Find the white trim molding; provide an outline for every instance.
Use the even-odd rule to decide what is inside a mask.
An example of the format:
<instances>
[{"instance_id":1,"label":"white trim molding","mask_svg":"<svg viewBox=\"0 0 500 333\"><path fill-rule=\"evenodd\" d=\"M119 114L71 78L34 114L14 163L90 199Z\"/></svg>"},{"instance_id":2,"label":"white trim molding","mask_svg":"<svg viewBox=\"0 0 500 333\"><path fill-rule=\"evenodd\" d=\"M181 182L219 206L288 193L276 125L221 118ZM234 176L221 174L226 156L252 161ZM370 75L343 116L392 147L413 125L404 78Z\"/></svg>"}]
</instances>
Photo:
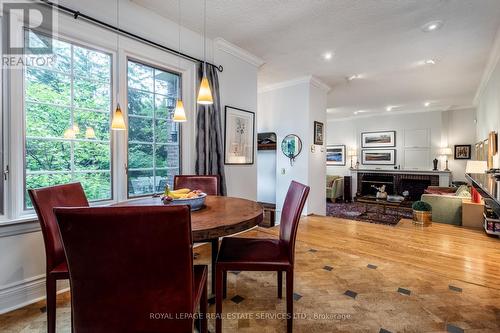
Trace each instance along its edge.
<instances>
[{"instance_id":1,"label":"white trim molding","mask_svg":"<svg viewBox=\"0 0 500 333\"><path fill-rule=\"evenodd\" d=\"M23 307L30 304L37 302L46 298L46 290L45 275L43 274L4 286L0 286L0 315ZM67 281L64 281L59 284L58 294L69 290L69 285Z\"/></svg>"},{"instance_id":2,"label":"white trim molding","mask_svg":"<svg viewBox=\"0 0 500 333\"><path fill-rule=\"evenodd\" d=\"M473 100L473 105L476 106L479 104L479 101L487 86L496 67L500 62L500 27L496 33L496 37L492 47L488 62L483 73L481 80Z\"/></svg>"},{"instance_id":3,"label":"white trim molding","mask_svg":"<svg viewBox=\"0 0 500 333\"><path fill-rule=\"evenodd\" d=\"M265 86L259 89L258 88L258 93L263 93L292 86L298 85L299 84L308 83L314 86L323 90L327 93L331 90L330 86L329 86L317 78L311 75L307 75L309 76L305 76L292 79Z\"/></svg>"},{"instance_id":4,"label":"white trim molding","mask_svg":"<svg viewBox=\"0 0 500 333\"><path fill-rule=\"evenodd\" d=\"M254 55L240 47L231 43L228 41L220 37L214 38L214 46L219 50L223 51L236 57L258 68L262 66L265 63L263 59L259 57Z\"/></svg>"}]
</instances>

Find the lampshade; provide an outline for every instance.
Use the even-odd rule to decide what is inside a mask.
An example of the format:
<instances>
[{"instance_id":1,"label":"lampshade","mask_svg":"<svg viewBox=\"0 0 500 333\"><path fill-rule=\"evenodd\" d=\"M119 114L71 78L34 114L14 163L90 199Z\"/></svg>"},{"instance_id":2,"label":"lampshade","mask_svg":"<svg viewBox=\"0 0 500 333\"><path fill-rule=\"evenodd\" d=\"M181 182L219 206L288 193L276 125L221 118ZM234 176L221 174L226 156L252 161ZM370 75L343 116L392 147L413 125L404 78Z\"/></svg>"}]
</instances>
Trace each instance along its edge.
<instances>
[{"instance_id":1,"label":"lampshade","mask_svg":"<svg viewBox=\"0 0 500 333\"><path fill-rule=\"evenodd\" d=\"M69 128L67 129L66 129L63 135L64 138L67 139L74 139L76 138L76 134L73 128Z\"/></svg>"},{"instance_id":2,"label":"lampshade","mask_svg":"<svg viewBox=\"0 0 500 333\"><path fill-rule=\"evenodd\" d=\"M347 152L347 156L352 157L357 156L357 149L355 148L349 148Z\"/></svg>"},{"instance_id":3,"label":"lampshade","mask_svg":"<svg viewBox=\"0 0 500 333\"><path fill-rule=\"evenodd\" d=\"M94 129L91 127L87 127L86 130L85 137L88 139L95 139L96 137Z\"/></svg>"},{"instance_id":4,"label":"lampshade","mask_svg":"<svg viewBox=\"0 0 500 333\"><path fill-rule=\"evenodd\" d=\"M112 130L126 130L126 127L123 114L119 104L118 103L115 112L113 116L111 127Z\"/></svg>"},{"instance_id":5,"label":"lampshade","mask_svg":"<svg viewBox=\"0 0 500 333\"><path fill-rule=\"evenodd\" d=\"M488 169L487 161L480 161L472 160L467 162L466 166L466 170L465 172L469 174L481 174L485 173Z\"/></svg>"},{"instance_id":6,"label":"lampshade","mask_svg":"<svg viewBox=\"0 0 500 333\"><path fill-rule=\"evenodd\" d=\"M439 152L439 155L444 156L449 156L453 155L453 152L451 148L445 147L446 148L441 148Z\"/></svg>"},{"instance_id":7,"label":"lampshade","mask_svg":"<svg viewBox=\"0 0 500 333\"><path fill-rule=\"evenodd\" d=\"M80 133L80 130L78 125L76 124L74 124L72 128L75 134L75 135Z\"/></svg>"},{"instance_id":8,"label":"lampshade","mask_svg":"<svg viewBox=\"0 0 500 333\"><path fill-rule=\"evenodd\" d=\"M173 121L176 122L183 122L187 121L186 115L182 100L178 99L176 105L176 106L173 117Z\"/></svg>"},{"instance_id":9,"label":"lampshade","mask_svg":"<svg viewBox=\"0 0 500 333\"><path fill-rule=\"evenodd\" d=\"M212 95L207 77L204 75L201 81L198 95L197 102L198 104L207 105L213 104L213 100Z\"/></svg>"}]
</instances>

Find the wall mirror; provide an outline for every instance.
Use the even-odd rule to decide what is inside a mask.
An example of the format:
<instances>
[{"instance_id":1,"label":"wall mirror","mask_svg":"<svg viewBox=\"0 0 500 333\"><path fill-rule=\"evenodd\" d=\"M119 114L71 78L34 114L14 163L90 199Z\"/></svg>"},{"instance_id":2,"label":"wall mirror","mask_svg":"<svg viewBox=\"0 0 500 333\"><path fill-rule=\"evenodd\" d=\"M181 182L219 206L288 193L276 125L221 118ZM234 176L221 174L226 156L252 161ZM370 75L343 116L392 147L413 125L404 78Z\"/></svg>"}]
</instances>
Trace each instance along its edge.
<instances>
[{"instance_id":1,"label":"wall mirror","mask_svg":"<svg viewBox=\"0 0 500 333\"><path fill-rule=\"evenodd\" d=\"M288 134L283 140L281 144L281 148L285 156L286 156L290 159L290 163L292 166L295 159L300 153L302 149L302 144L301 140L298 136L293 134Z\"/></svg>"}]
</instances>

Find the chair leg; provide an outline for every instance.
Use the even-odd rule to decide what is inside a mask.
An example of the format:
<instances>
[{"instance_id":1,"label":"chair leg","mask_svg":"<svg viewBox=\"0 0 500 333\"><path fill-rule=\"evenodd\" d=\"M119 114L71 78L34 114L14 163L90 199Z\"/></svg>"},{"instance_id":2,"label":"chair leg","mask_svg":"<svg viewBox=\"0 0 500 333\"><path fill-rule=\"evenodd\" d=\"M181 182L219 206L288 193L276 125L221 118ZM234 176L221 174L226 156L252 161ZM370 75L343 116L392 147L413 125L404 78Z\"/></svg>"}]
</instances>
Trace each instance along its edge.
<instances>
[{"instance_id":1,"label":"chair leg","mask_svg":"<svg viewBox=\"0 0 500 333\"><path fill-rule=\"evenodd\" d=\"M207 282L205 282L200 300L200 316L201 320L200 327L200 333L208 333L208 305L207 286Z\"/></svg>"},{"instance_id":2,"label":"chair leg","mask_svg":"<svg viewBox=\"0 0 500 333\"><path fill-rule=\"evenodd\" d=\"M286 294L287 326L287 333L292 333L293 329L293 275L293 270L288 270L290 271L286 271Z\"/></svg>"},{"instance_id":3,"label":"chair leg","mask_svg":"<svg viewBox=\"0 0 500 333\"><path fill-rule=\"evenodd\" d=\"M223 274L223 299L226 299L227 297L227 271L224 271Z\"/></svg>"},{"instance_id":4,"label":"chair leg","mask_svg":"<svg viewBox=\"0 0 500 333\"><path fill-rule=\"evenodd\" d=\"M222 331L222 304L223 298L222 300L223 292L223 275L224 271L217 265L216 266L216 321L215 319L216 326L216 333L221 333Z\"/></svg>"},{"instance_id":5,"label":"chair leg","mask_svg":"<svg viewBox=\"0 0 500 333\"><path fill-rule=\"evenodd\" d=\"M46 282L46 297L47 319L47 328L48 333L55 333L56 327L56 288L57 284L56 280L49 275L47 275Z\"/></svg>"},{"instance_id":6,"label":"chair leg","mask_svg":"<svg viewBox=\"0 0 500 333\"><path fill-rule=\"evenodd\" d=\"M280 299L282 299L282 280L283 274L282 276L282 271L278 271L277 274L277 279L278 297Z\"/></svg>"}]
</instances>

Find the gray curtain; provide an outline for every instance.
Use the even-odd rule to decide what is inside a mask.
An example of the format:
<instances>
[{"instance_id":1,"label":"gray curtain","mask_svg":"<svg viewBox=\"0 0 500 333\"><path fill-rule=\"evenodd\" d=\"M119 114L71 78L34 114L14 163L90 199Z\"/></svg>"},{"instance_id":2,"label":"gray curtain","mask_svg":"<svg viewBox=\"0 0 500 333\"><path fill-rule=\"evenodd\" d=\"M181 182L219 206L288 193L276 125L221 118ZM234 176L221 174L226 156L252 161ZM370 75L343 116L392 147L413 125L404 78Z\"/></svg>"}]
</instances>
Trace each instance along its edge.
<instances>
[{"instance_id":1,"label":"gray curtain","mask_svg":"<svg viewBox=\"0 0 500 333\"><path fill-rule=\"evenodd\" d=\"M223 134L222 130L220 96L217 69L207 64L206 72L214 102L212 105L202 105L198 104L197 108L196 137L196 173L199 175L217 175L220 177L219 192L223 195L227 195L224 166ZM203 65L200 65L198 71L198 88L203 74Z\"/></svg>"}]
</instances>

